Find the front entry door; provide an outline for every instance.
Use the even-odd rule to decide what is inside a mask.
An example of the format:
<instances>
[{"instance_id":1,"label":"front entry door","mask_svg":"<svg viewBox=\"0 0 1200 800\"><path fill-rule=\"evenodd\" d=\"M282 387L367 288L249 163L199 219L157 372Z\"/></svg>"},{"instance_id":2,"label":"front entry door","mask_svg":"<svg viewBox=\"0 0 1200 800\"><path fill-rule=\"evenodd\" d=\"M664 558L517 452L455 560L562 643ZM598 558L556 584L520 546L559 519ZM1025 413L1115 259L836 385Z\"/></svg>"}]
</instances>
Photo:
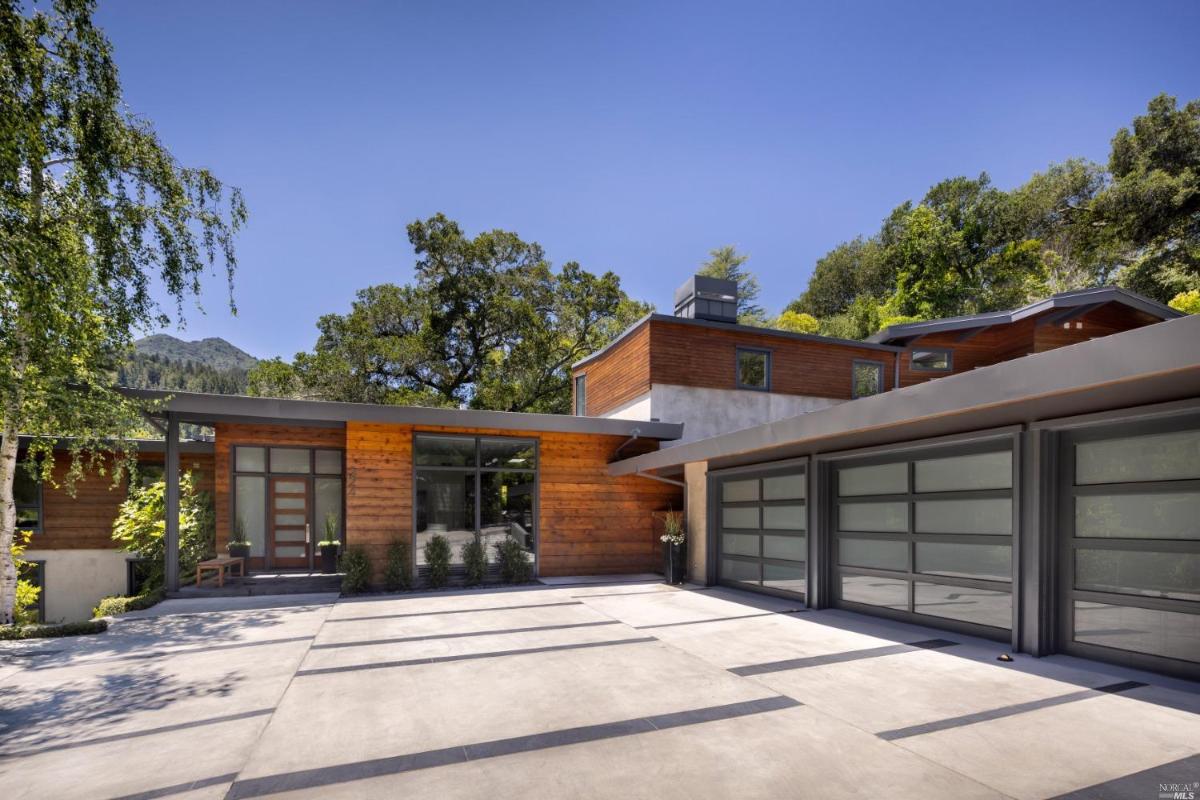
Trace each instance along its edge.
<instances>
[{"instance_id":1,"label":"front entry door","mask_svg":"<svg viewBox=\"0 0 1200 800\"><path fill-rule=\"evenodd\" d=\"M310 509L309 481L302 477L272 477L271 482L271 495L270 536L268 554L269 568L311 568L309 531Z\"/></svg>"}]
</instances>

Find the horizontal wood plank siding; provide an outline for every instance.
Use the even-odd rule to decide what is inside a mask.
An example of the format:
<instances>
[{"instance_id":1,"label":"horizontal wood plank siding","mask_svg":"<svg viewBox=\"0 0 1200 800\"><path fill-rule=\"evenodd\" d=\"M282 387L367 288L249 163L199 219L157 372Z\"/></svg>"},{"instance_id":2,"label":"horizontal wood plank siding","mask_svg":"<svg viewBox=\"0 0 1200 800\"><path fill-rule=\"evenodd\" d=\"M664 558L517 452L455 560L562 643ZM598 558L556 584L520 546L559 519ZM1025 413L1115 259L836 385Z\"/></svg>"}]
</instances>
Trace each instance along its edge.
<instances>
[{"instance_id":1,"label":"horizontal wood plank siding","mask_svg":"<svg viewBox=\"0 0 1200 800\"><path fill-rule=\"evenodd\" d=\"M65 481L70 465L70 456L60 453L55 460L52 482L42 486L42 531L31 538L30 549L116 549L112 537L112 527L120 506L129 497L126 479L114 486L111 473L112 459L104 458L103 474L96 470L89 470L74 485L72 494ZM213 455L209 454L183 454L180 460L181 470L192 470L197 480L197 488L211 493L214 487ZM140 463L163 463L162 453L139 453Z\"/></svg>"},{"instance_id":2,"label":"horizontal wood plank siding","mask_svg":"<svg viewBox=\"0 0 1200 800\"><path fill-rule=\"evenodd\" d=\"M1037 328L1033 352L1042 352L1104 336L1153 324L1162 321L1156 317L1121 304L1109 303L1065 323L1068 327L1064 328L1064 323L1050 323Z\"/></svg>"},{"instance_id":3,"label":"horizontal wood plank siding","mask_svg":"<svg viewBox=\"0 0 1200 800\"><path fill-rule=\"evenodd\" d=\"M654 513L682 505L682 494L676 487L634 476L611 477L606 464L625 437L549 432L519 433L516 438L533 438L539 441L540 479L538 533L540 574L544 576L644 572L660 570L661 553ZM366 547L374 565L374 581L380 581L387 544L395 538L413 542L412 442L414 434L423 432L465 435L515 436L511 430L348 423L346 433L347 469L347 544ZM644 439L626 450L631 454L657 447Z\"/></svg>"},{"instance_id":4,"label":"horizontal wood plank siding","mask_svg":"<svg viewBox=\"0 0 1200 800\"><path fill-rule=\"evenodd\" d=\"M650 328L652 323L647 321L606 352L574 371L573 376L586 376L586 416L602 416L650 391ZM575 409L575 383L572 379L572 409Z\"/></svg>"},{"instance_id":5,"label":"horizontal wood plank siding","mask_svg":"<svg viewBox=\"0 0 1200 800\"><path fill-rule=\"evenodd\" d=\"M831 342L788 338L739 330L724 330L655 320L651 324L650 361L651 383L736 390L736 353L739 346L771 351L771 371L770 390L774 393L843 399L852 399L853 361L860 360L883 363L883 390L892 389L894 378L894 352Z\"/></svg>"}]
</instances>

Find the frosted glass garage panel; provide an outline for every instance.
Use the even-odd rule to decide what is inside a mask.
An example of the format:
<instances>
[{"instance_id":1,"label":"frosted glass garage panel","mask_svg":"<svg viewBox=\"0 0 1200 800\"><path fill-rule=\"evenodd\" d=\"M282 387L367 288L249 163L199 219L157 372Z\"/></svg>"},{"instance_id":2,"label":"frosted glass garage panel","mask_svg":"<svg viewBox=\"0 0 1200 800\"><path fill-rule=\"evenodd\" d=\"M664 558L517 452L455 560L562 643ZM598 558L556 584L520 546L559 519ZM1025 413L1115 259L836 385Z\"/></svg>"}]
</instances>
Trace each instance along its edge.
<instances>
[{"instance_id":1,"label":"frosted glass garage panel","mask_svg":"<svg viewBox=\"0 0 1200 800\"><path fill-rule=\"evenodd\" d=\"M308 473L310 469L310 451L306 449L284 448L270 448L270 468L273 473Z\"/></svg>"},{"instance_id":2,"label":"frosted glass garage panel","mask_svg":"<svg viewBox=\"0 0 1200 800\"><path fill-rule=\"evenodd\" d=\"M908 569L908 543L906 539L873 539L842 536L838 538L838 563L845 566L904 571Z\"/></svg>"},{"instance_id":3,"label":"frosted glass garage panel","mask_svg":"<svg viewBox=\"0 0 1200 800\"><path fill-rule=\"evenodd\" d=\"M759 529L759 507L723 507L722 512L722 527L729 529Z\"/></svg>"},{"instance_id":4,"label":"frosted glass garage panel","mask_svg":"<svg viewBox=\"0 0 1200 800\"><path fill-rule=\"evenodd\" d=\"M761 577L760 572L761 563L756 561L751 562L732 559L722 559L720 572L721 578L726 580L743 581L758 583Z\"/></svg>"},{"instance_id":5,"label":"frosted glass garage panel","mask_svg":"<svg viewBox=\"0 0 1200 800\"><path fill-rule=\"evenodd\" d=\"M915 503L915 530L919 533L974 534L995 535L1012 535L1012 501L1008 498L990 498L967 500L937 500L919 501Z\"/></svg>"},{"instance_id":6,"label":"frosted glass garage panel","mask_svg":"<svg viewBox=\"0 0 1200 800\"><path fill-rule=\"evenodd\" d=\"M803 564L793 565L788 565L765 563L763 567L763 586L776 589L799 593L804 593L806 589L806 569Z\"/></svg>"},{"instance_id":7,"label":"frosted glass garage panel","mask_svg":"<svg viewBox=\"0 0 1200 800\"><path fill-rule=\"evenodd\" d=\"M1200 614L1195 614L1078 601L1074 602L1074 640L1078 642L1200 663Z\"/></svg>"},{"instance_id":8,"label":"frosted glass garage panel","mask_svg":"<svg viewBox=\"0 0 1200 800\"><path fill-rule=\"evenodd\" d=\"M966 587L916 582L914 588L914 610L918 613L1004 629L1011 629L1012 619L1012 599L1010 593Z\"/></svg>"},{"instance_id":9,"label":"frosted glass garage panel","mask_svg":"<svg viewBox=\"0 0 1200 800\"><path fill-rule=\"evenodd\" d=\"M787 506L763 506L762 524L764 529L783 530L806 530L807 506L801 505Z\"/></svg>"},{"instance_id":10,"label":"frosted glass garage panel","mask_svg":"<svg viewBox=\"0 0 1200 800\"><path fill-rule=\"evenodd\" d=\"M1012 487L1012 451L1002 451L917 461L914 468L915 474L914 479L916 492L933 492L1003 489Z\"/></svg>"},{"instance_id":11,"label":"frosted glass garage panel","mask_svg":"<svg viewBox=\"0 0 1200 800\"><path fill-rule=\"evenodd\" d=\"M908 504L903 502L880 502L878 503L843 503L838 506L839 531L886 532L908 532Z\"/></svg>"},{"instance_id":12,"label":"frosted glass garage panel","mask_svg":"<svg viewBox=\"0 0 1200 800\"><path fill-rule=\"evenodd\" d=\"M1076 485L1188 479L1200 479L1200 429L1080 443L1075 448Z\"/></svg>"},{"instance_id":13,"label":"frosted glass garage panel","mask_svg":"<svg viewBox=\"0 0 1200 800\"><path fill-rule=\"evenodd\" d=\"M908 489L908 466L906 462L845 468L838 471L838 496L856 496L906 493Z\"/></svg>"},{"instance_id":14,"label":"frosted glass garage panel","mask_svg":"<svg viewBox=\"0 0 1200 800\"><path fill-rule=\"evenodd\" d=\"M1082 538L1190 539L1200 539L1200 492L1157 492L1142 494L1090 495L1075 497L1075 536Z\"/></svg>"},{"instance_id":15,"label":"frosted glass garage panel","mask_svg":"<svg viewBox=\"0 0 1200 800\"><path fill-rule=\"evenodd\" d=\"M235 472L266 472L266 450L262 447L255 447L237 446L235 450Z\"/></svg>"},{"instance_id":16,"label":"frosted glass garage panel","mask_svg":"<svg viewBox=\"0 0 1200 800\"><path fill-rule=\"evenodd\" d=\"M722 484L722 500L726 502L746 502L759 500L759 483L758 479L737 481L727 481Z\"/></svg>"},{"instance_id":17,"label":"frosted glass garage panel","mask_svg":"<svg viewBox=\"0 0 1200 800\"><path fill-rule=\"evenodd\" d=\"M807 561L807 536L789 536L763 535L763 557L768 558L796 561Z\"/></svg>"},{"instance_id":18,"label":"frosted glass garage panel","mask_svg":"<svg viewBox=\"0 0 1200 800\"><path fill-rule=\"evenodd\" d=\"M908 582L904 580L860 575L842 575L840 584L842 600L904 611L908 611Z\"/></svg>"},{"instance_id":19,"label":"frosted glass garage panel","mask_svg":"<svg viewBox=\"0 0 1200 800\"><path fill-rule=\"evenodd\" d=\"M929 574L999 581L1012 581L1012 549L1010 545L1004 545L940 542L916 542L916 571Z\"/></svg>"},{"instance_id":20,"label":"frosted glass garage panel","mask_svg":"<svg viewBox=\"0 0 1200 800\"><path fill-rule=\"evenodd\" d=\"M798 474L774 476L764 478L762 482L763 500L779 500L804 499L806 495L806 476L803 472Z\"/></svg>"},{"instance_id":21,"label":"frosted glass garage panel","mask_svg":"<svg viewBox=\"0 0 1200 800\"><path fill-rule=\"evenodd\" d=\"M722 553L755 557L760 556L759 549L759 536L755 534L727 534L722 534Z\"/></svg>"},{"instance_id":22,"label":"frosted glass garage panel","mask_svg":"<svg viewBox=\"0 0 1200 800\"><path fill-rule=\"evenodd\" d=\"M1078 549L1075 553L1075 585L1076 589L1196 601L1200 599L1200 554L1120 550Z\"/></svg>"}]
</instances>

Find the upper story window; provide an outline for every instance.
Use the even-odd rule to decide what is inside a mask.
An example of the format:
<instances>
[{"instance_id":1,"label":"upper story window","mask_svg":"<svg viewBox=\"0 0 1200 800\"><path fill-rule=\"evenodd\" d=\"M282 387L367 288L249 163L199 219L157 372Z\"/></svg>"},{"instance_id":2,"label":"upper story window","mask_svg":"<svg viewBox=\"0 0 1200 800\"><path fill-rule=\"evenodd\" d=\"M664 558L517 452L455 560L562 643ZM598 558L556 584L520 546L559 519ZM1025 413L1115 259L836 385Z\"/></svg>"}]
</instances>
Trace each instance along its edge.
<instances>
[{"instance_id":1,"label":"upper story window","mask_svg":"<svg viewBox=\"0 0 1200 800\"><path fill-rule=\"evenodd\" d=\"M771 352L765 350L746 348L737 348L736 361L736 380L737 388L765 391L770 391Z\"/></svg>"},{"instance_id":2,"label":"upper story window","mask_svg":"<svg viewBox=\"0 0 1200 800\"><path fill-rule=\"evenodd\" d=\"M856 399L881 393L883 389L883 376L884 364L880 362L855 360L853 364L852 377L853 381L852 390L852 397Z\"/></svg>"},{"instance_id":3,"label":"upper story window","mask_svg":"<svg viewBox=\"0 0 1200 800\"><path fill-rule=\"evenodd\" d=\"M18 530L31 531L39 534L42 530L42 489L41 482L32 476L23 464L18 464L14 477L13 490L16 509L17 526Z\"/></svg>"},{"instance_id":4,"label":"upper story window","mask_svg":"<svg viewBox=\"0 0 1200 800\"><path fill-rule=\"evenodd\" d=\"M936 372L946 372L952 370L952 352L947 349L913 349L911 353L911 367L913 371Z\"/></svg>"},{"instance_id":5,"label":"upper story window","mask_svg":"<svg viewBox=\"0 0 1200 800\"><path fill-rule=\"evenodd\" d=\"M575 378L574 384L575 390L575 415L580 416L586 416L586 375L582 375Z\"/></svg>"}]
</instances>

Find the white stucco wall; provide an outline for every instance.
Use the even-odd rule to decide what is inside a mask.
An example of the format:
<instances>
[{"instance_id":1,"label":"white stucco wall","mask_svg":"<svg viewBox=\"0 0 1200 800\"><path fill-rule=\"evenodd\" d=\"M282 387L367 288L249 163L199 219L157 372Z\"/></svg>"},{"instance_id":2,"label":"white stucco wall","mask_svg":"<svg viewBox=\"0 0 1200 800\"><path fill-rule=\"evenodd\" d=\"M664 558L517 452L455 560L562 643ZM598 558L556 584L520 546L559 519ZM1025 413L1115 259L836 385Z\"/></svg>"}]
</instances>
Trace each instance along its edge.
<instances>
[{"instance_id":1,"label":"white stucco wall","mask_svg":"<svg viewBox=\"0 0 1200 800\"><path fill-rule=\"evenodd\" d=\"M651 390L649 413L642 417L625 417L643 419L656 418L664 422L684 423L683 438L674 442L662 442L663 447L672 446L803 414L832 406L846 401L828 398L741 390L728 390L692 387L666 384L653 384Z\"/></svg>"},{"instance_id":2,"label":"white stucco wall","mask_svg":"<svg viewBox=\"0 0 1200 800\"><path fill-rule=\"evenodd\" d=\"M649 420L653 418L652 407L652 393L647 392L602 415L606 418L636 420Z\"/></svg>"},{"instance_id":3,"label":"white stucco wall","mask_svg":"<svg viewBox=\"0 0 1200 800\"><path fill-rule=\"evenodd\" d=\"M22 556L24 560L45 562L45 618L47 622L70 622L90 619L94 607L103 596L124 594L127 589L126 563L130 554L121 551L92 549L70 550L39 550L29 549Z\"/></svg>"}]
</instances>

